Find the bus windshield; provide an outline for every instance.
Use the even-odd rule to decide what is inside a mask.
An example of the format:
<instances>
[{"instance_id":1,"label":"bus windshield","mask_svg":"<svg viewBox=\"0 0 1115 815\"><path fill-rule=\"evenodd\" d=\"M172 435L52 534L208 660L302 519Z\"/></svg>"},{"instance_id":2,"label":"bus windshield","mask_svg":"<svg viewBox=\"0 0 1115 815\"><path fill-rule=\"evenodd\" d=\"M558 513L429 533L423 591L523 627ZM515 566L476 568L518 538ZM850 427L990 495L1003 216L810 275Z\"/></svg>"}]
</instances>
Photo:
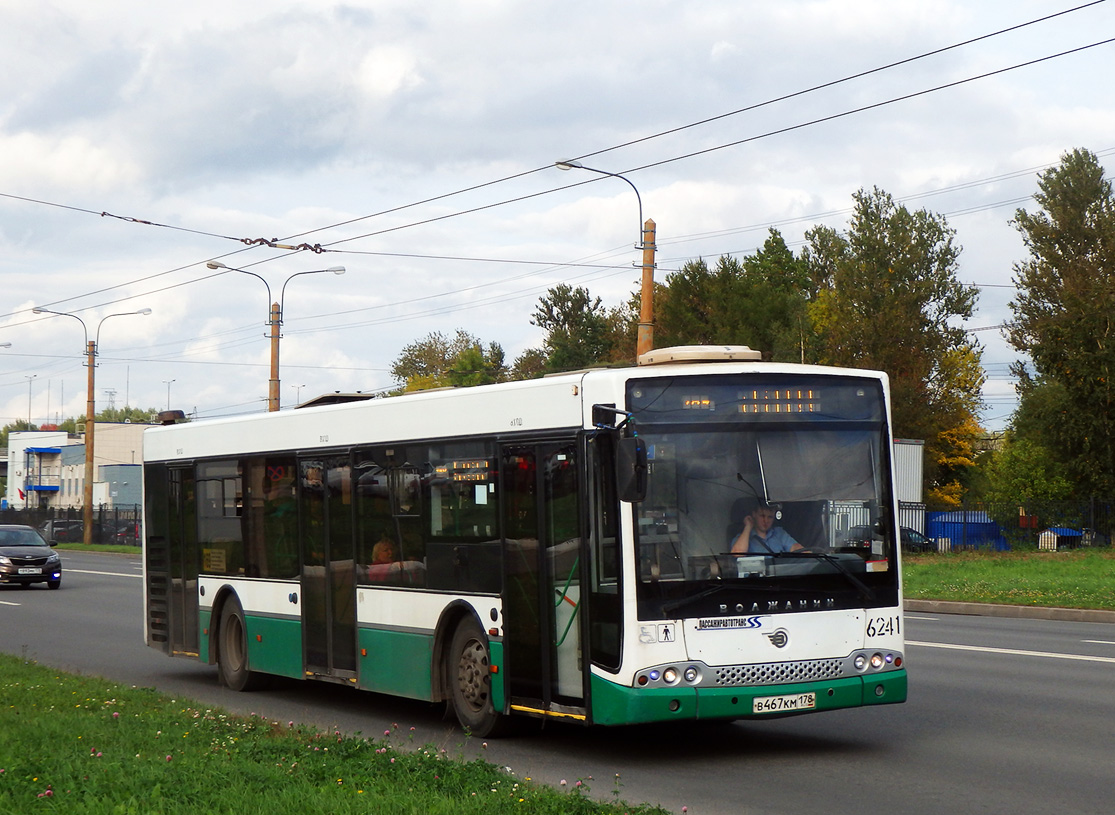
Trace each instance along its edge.
<instances>
[{"instance_id":1,"label":"bus windshield","mask_svg":"<svg viewBox=\"0 0 1115 815\"><path fill-rule=\"evenodd\" d=\"M628 399L639 433L647 445L649 466L647 498L636 506L636 544L641 619L704 615L728 608L735 612L817 610L894 604L898 596L889 480L890 457L882 390L878 381L849 378L799 378L783 375L756 380L753 376L642 380L629 384Z\"/></svg>"}]
</instances>

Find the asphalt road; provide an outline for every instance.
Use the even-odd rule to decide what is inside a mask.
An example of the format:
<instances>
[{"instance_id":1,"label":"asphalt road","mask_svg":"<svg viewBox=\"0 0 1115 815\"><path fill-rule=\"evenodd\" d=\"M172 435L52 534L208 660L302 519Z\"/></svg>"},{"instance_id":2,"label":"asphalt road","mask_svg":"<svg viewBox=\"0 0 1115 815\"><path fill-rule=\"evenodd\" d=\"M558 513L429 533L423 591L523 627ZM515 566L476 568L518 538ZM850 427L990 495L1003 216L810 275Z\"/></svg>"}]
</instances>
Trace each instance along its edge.
<instances>
[{"instance_id":1,"label":"asphalt road","mask_svg":"<svg viewBox=\"0 0 1115 815\"><path fill-rule=\"evenodd\" d=\"M551 784L587 782L596 796L658 803L675 812L751 814L902 813L906 815L953 813L1109 814L1115 807L1115 629L1113 624L920 613L906 615L911 699L903 705L750 723L599 729L549 725L543 732L483 744L466 739L438 706L363 693L338 686L284 681L265 691L241 695L217 686L215 669L187 660L171 659L143 645L139 558L65 552L62 590L0 588L0 649L51 666L160 690L237 711L379 737L396 723L405 740L441 745L452 755L482 755L518 775Z\"/></svg>"}]
</instances>

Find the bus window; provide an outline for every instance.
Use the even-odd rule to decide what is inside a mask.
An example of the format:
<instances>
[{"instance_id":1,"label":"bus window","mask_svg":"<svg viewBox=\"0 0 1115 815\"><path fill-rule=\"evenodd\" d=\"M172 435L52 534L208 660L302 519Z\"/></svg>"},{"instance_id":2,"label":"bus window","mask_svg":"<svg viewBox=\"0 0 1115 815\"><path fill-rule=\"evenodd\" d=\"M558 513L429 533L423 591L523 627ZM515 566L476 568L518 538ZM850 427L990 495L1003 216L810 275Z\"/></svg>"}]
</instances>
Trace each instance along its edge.
<instances>
[{"instance_id":1,"label":"bus window","mask_svg":"<svg viewBox=\"0 0 1115 815\"><path fill-rule=\"evenodd\" d=\"M295 490L296 463L292 456L251 457L244 462L245 481L245 506L247 537L245 544L245 571L248 575L276 579L292 579L298 577L299 571L298 517Z\"/></svg>"},{"instance_id":2,"label":"bus window","mask_svg":"<svg viewBox=\"0 0 1115 815\"><path fill-rule=\"evenodd\" d=\"M241 508L242 498L239 462L231 460L198 464L197 491L198 495L197 514L199 544L202 556L201 571L208 574L245 575Z\"/></svg>"},{"instance_id":3,"label":"bus window","mask_svg":"<svg viewBox=\"0 0 1115 815\"><path fill-rule=\"evenodd\" d=\"M426 582L425 558L426 552L419 525L421 501L419 469L404 459L399 461L381 451L358 451L355 457L356 524L355 533L357 578L360 583L414 586L424 586Z\"/></svg>"}]
</instances>

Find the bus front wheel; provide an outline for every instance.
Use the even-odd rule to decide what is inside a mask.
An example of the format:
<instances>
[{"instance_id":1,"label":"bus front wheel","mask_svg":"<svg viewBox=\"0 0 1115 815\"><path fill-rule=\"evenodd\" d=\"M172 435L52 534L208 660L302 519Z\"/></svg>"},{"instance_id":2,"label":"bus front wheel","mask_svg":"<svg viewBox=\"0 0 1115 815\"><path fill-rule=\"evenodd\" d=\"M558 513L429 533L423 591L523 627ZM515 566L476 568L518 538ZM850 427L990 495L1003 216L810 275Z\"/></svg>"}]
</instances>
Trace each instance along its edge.
<instances>
[{"instance_id":1,"label":"bus front wheel","mask_svg":"<svg viewBox=\"0 0 1115 815\"><path fill-rule=\"evenodd\" d=\"M233 596L224 605L221 613L218 634L218 665L221 682L232 690L239 691L251 690L261 685L261 675L250 670L248 654L246 623L241 603Z\"/></svg>"},{"instance_id":2,"label":"bus front wheel","mask_svg":"<svg viewBox=\"0 0 1115 815\"><path fill-rule=\"evenodd\" d=\"M460 724L473 735L481 737L498 734L502 730L507 717L494 711L492 700L490 662L488 640L475 621L467 619L457 627L450 645L449 680L452 707Z\"/></svg>"}]
</instances>

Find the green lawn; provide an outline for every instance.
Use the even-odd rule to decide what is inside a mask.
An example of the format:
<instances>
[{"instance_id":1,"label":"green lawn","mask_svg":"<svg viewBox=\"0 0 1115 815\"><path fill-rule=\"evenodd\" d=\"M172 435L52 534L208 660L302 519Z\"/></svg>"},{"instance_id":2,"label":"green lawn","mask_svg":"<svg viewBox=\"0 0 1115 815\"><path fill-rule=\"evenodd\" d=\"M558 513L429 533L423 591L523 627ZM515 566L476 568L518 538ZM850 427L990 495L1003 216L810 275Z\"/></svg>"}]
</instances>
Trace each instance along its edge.
<instances>
[{"instance_id":1,"label":"green lawn","mask_svg":"<svg viewBox=\"0 0 1115 815\"><path fill-rule=\"evenodd\" d=\"M610 779L603 801L588 797L586 779L571 778L565 788L547 788L480 759L465 760L461 744L420 745L413 742L410 729L403 722L372 738L317 731L292 723L236 715L144 689L59 672L7 655L0 655L0 813L59 812L75 815L310 815L314 813L410 813L436 815L520 813L662 815L660 808L628 805L619 800L620 779Z\"/></svg>"},{"instance_id":2,"label":"green lawn","mask_svg":"<svg viewBox=\"0 0 1115 815\"><path fill-rule=\"evenodd\" d=\"M904 592L907 599L938 600L1089 609L1115 610L1115 550L1104 548L1053 552L1038 551L1020 552L972 552L907 556L903 561Z\"/></svg>"}]
</instances>

